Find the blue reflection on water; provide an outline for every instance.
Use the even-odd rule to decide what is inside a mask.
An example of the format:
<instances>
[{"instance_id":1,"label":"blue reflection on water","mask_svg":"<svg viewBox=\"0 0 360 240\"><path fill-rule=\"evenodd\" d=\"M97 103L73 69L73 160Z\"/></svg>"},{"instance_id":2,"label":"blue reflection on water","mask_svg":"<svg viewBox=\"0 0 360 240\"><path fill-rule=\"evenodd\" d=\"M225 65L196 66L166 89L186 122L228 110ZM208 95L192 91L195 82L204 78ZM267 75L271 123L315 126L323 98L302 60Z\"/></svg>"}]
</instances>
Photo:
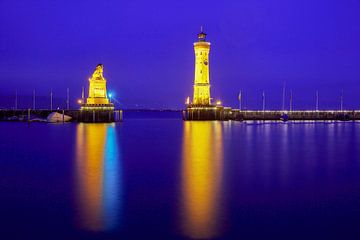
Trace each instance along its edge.
<instances>
[{"instance_id":1,"label":"blue reflection on water","mask_svg":"<svg viewBox=\"0 0 360 240\"><path fill-rule=\"evenodd\" d=\"M174 119L126 120L123 124L38 124L0 123L0 174L0 239L127 239L175 239L202 238L237 239L334 239L359 239L358 224L360 220L360 126L359 122L337 123L270 123L260 124L233 122L184 122Z\"/></svg>"},{"instance_id":2,"label":"blue reflection on water","mask_svg":"<svg viewBox=\"0 0 360 240\"><path fill-rule=\"evenodd\" d=\"M104 192L103 203L105 219L105 223L106 229L113 229L120 224L120 220L122 204L122 200L121 196L122 190L122 182L121 155L119 147L121 145L118 143L117 136L114 125L109 125L107 129L107 135L105 147L104 176Z\"/></svg>"},{"instance_id":3,"label":"blue reflection on water","mask_svg":"<svg viewBox=\"0 0 360 240\"><path fill-rule=\"evenodd\" d=\"M119 149L120 145L117 140L117 136L114 124L79 124L77 127L77 142L76 159L77 163L76 174L77 196L78 202L78 225L82 228L93 231L106 231L116 228L120 222L119 215L120 217L122 204L121 199L122 185L121 153Z\"/></svg>"}]
</instances>

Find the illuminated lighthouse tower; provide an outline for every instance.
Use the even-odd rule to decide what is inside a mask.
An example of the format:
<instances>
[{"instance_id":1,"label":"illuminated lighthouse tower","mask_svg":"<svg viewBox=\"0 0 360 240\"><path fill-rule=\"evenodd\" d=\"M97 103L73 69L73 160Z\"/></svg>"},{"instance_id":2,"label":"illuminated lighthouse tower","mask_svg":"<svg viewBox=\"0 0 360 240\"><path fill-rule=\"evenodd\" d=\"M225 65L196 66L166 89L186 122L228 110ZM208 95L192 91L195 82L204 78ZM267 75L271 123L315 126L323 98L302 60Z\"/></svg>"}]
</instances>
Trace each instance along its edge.
<instances>
[{"instance_id":1,"label":"illuminated lighthouse tower","mask_svg":"<svg viewBox=\"0 0 360 240\"><path fill-rule=\"evenodd\" d=\"M206 42L206 35L203 30L201 26L201 31L198 35L198 41L194 43L195 57L195 69L194 90L192 106L207 106L211 105L210 95L209 72L209 60L210 42Z\"/></svg>"},{"instance_id":2,"label":"illuminated lighthouse tower","mask_svg":"<svg viewBox=\"0 0 360 240\"><path fill-rule=\"evenodd\" d=\"M206 35L201 27L201 31L198 35L198 41L194 43L195 59L195 71L194 86L193 99L190 103L190 97L187 98L186 103L186 108L183 112L183 120L224 120L228 120L231 113L231 108L222 106L221 100L216 101L216 104L212 104L210 94L209 71L209 62L210 42L206 42Z\"/></svg>"}]
</instances>

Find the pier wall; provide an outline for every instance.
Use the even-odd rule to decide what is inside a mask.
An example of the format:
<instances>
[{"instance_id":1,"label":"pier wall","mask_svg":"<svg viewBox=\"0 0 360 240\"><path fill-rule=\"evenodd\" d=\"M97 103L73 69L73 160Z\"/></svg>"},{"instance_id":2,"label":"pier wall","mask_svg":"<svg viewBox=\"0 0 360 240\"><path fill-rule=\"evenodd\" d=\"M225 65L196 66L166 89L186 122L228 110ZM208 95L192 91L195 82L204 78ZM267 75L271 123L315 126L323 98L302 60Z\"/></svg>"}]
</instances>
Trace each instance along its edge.
<instances>
[{"instance_id":1,"label":"pier wall","mask_svg":"<svg viewBox=\"0 0 360 240\"><path fill-rule=\"evenodd\" d=\"M123 116L122 110L91 110L87 111L81 110L60 110L38 109L34 110L30 109L6 110L2 109L0 112L0 121L28 121L37 118L42 119L46 119L49 114L53 112L58 112L58 113L67 115L72 117L72 121L83 122L115 122L122 121Z\"/></svg>"},{"instance_id":2,"label":"pier wall","mask_svg":"<svg viewBox=\"0 0 360 240\"><path fill-rule=\"evenodd\" d=\"M332 111L249 111L241 111L237 109L233 109L220 107L216 107L212 108L188 108L182 111L182 116L183 120L195 121L210 120L214 120L225 121L229 120L240 121L252 120L256 121L261 120L286 121L325 121L338 120L343 121L360 120L360 110ZM123 113L122 110L102 111L95 111L95 116L93 111L82 112L81 110L61 110L35 109L37 110L22 109L16 110L2 109L0 112L0 121L28 121L30 112L30 119L38 118L45 119L51 112L56 112L67 115L72 117L73 121L84 122L115 122L122 121L123 117ZM151 114L153 115L157 113L156 112Z\"/></svg>"},{"instance_id":3,"label":"pier wall","mask_svg":"<svg viewBox=\"0 0 360 240\"><path fill-rule=\"evenodd\" d=\"M241 111L236 109L231 111L229 120L240 120L238 121L247 120L296 120L341 120L345 121L350 120L360 120L360 111Z\"/></svg>"},{"instance_id":4,"label":"pier wall","mask_svg":"<svg viewBox=\"0 0 360 240\"><path fill-rule=\"evenodd\" d=\"M240 121L252 120L285 121L297 120L304 121L338 120L343 121L360 120L360 111L356 110L350 111L351 110L341 111L241 111L238 109L234 109L217 107L215 108L188 108L183 111L183 120L195 121L198 120L218 120L225 121L229 120Z\"/></svg>"},{"instance_id":5,"label":"pier wall","mask_svg":"<svg viewBox=\"0 0 360 240\"><path fill-rule=\"evenodd\" d=\"M80 110L79 113L78 122L96 123L97 122L114 122L115 118L114 117L114 111L106 110Z\"/></svg>"},{"instance_id":6,"label":"pier wall","mask_svg":"<svg viewBox=\"0 0 360 240\"><path fill-rule=\"evenodd\" d=\"M187 109L183 111L183 120L195 121L200 120L221 120L219 121L229 120L229 117L230 109L225 109L222 107L208 107L200 108L202 107L197 107L195 108L187 108Z\"/></svg>"}]
</instances>

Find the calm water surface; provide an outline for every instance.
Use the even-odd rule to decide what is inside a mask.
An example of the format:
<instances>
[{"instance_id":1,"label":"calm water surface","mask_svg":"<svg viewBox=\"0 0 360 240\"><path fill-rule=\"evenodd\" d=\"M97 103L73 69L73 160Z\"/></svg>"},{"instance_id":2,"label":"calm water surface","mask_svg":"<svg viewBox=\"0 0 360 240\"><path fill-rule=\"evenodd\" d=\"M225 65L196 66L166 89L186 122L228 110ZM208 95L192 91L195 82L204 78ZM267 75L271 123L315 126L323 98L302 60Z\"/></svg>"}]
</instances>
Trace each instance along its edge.
<instances>
[{"instance_id":1,"label":"calm water surface","mask_svg":"<svg viewBox=\"0 0 360 240\"><path fill-rule=\"evenodd\" d=\"M184 122L179 119L147 119L128 119L118 124L52 124L0 123L0 239L281 239L360 239L360 123L259 123L217 122Z\"/></svg>"}]
</instances>

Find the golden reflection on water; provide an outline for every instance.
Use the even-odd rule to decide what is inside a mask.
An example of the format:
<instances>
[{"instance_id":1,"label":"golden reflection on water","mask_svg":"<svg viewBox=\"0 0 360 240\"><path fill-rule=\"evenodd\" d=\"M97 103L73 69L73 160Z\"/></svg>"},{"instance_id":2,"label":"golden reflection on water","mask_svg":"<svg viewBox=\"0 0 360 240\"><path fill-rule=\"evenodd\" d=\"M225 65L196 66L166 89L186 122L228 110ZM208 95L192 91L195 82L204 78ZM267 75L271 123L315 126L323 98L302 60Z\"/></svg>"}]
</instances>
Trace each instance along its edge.
<instances>
[{"instance_id":1,"label":"golden reflection on water","mask_svg":"<svg viewBox=\"0 0 360 240\"><path fill-rule=\"evenodd\" d=\"M183 147L182 174L182 225L185 235L192 238L211 238L220 234L221 228L221 224L220 220L221 216L222 175L223 159L222 130L222 123L218 122L184 122Z\"/></svg>"},{"instance_id":2,"label":"golden reflection on water","mask_svg":"<svg viewBox=\"0 0 360 240\"><path fill-rule=\"evenodd\" d=\"M112 229L118 224L119 218L119 209L121 206L120 198L121 186L121 179L120 158L115 128L115 124L78 124L77 129L76 154L76 174L78 222L81 228L94 231L103 231Z\"/></svg>"}]
</instances>

